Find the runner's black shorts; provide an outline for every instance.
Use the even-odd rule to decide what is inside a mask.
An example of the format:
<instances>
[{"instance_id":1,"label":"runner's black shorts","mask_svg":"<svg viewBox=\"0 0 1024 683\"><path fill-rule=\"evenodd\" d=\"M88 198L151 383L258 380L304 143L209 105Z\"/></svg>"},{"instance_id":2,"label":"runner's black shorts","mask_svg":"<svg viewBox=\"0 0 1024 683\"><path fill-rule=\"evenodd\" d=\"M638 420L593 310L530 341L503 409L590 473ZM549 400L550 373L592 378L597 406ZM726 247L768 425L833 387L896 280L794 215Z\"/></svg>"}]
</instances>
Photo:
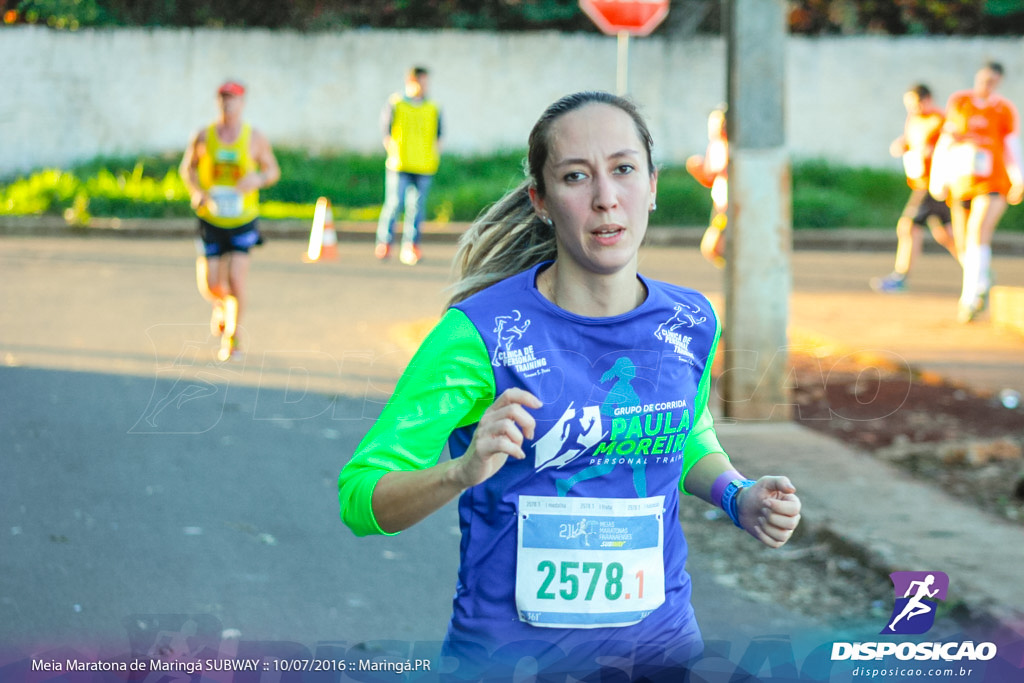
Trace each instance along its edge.
<instances>
[{"instance_id":1,"label":"runner's black shorts","mask_svg":"<svg viewBox=\"0 0 1024 683\"><path fill-rule=\"evenodd\" d=\"M906 204L901 217L910 218L915 225L926 227L928 218L934 216L944 225L950 223L950 208L946 203L935 199L926 189L914 189Z\"/></svg>"},{"instance_id":2,"label":"runner's black shorts","mask_svg":"<svg viewBox=\"0 0 1024 683\"><path fill-rule=\"evenodd\" d=\"M979 196L999 197L1004 195L998 192L990 192L982 195L978 195L969 199L965 199L959 200L959 205L965 210L970 211L973 199Z\"/></svg>"},{"instance_id":3,"label":"runner's black shorts","mask_svg":"<svg viewBox=\"0 0 1024 683\"><path fill-rule=\"evenodd\" d=\"M263 239L258 228L258 219L234 228L223 228L212 225L201 218L198 221L198 232L203 244L203 250L206 257L218 257L231 252L248 253L251 247L263 244Z\"/></svg>"}]
</instances>

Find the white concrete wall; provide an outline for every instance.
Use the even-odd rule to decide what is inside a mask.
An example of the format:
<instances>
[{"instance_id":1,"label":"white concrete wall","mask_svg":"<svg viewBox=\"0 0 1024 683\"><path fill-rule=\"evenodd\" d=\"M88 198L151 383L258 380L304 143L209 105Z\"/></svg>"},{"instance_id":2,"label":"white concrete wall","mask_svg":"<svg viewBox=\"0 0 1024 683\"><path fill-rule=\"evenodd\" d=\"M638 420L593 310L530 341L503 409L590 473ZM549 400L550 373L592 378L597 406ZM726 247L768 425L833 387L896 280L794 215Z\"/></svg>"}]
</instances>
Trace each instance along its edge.
<instances>
[{"instance_id":1,"label":"white concrete wall","mask_svg":"<svg viewBox=\"0 0 1024 683\"><path fill-rule=\"evenodd\" d=\"M226 76L240 78L250 86L247 115L276 145L325 150L377 151L377 118L386 96L400 87L406 67L417 62L431 67L433 94L445 108L448 150L469 153L523 147L531 124L548 103L572 90L615 88L616 39L592 34L366 31L306 35L292 32L134 29L61 32L19 25L0 29L0 64L4 65L0 97L0 177L46 165L62 165L100 155L128 155L144 152L180 152L191 133L215 115L214 89ZM927 81L943 102L951 91L969 86L975 69L986 59L1002 60L1008 71L1003 92L1024 107L1024 53L1020 39L869 38L788 39L787 137L794 158L823 157L851 164L898 167L887 155L888 142L900 132L903 115L901 94L913 81ZM661 160L677 162L704 147L706 113L725 96L725 44L720 38L700 37L684 41L650 38L630 41L630 90L648 116Z\"/></svg>"},{"instance_id":2,"label":"white concrete wall","mask_svg":"<svg viewBox=\"0 0 1024 683\"><path fill-rule=\"evenodd\" d=\"M857 165L900 167L897 161L888 158L888 143L901 133L905 111L902 104L902 93L912 84L923 81L931 88L937 104L943 107L951 92L971 87L974 74L985 61L994 60L1001 62L1007 71L1001 91L1024 111L1024 43L1021 39L894 38L871 36L827 39L790 38L787 53L787 143L795 157L826 157Z\"/></svg>"}]
</instances>

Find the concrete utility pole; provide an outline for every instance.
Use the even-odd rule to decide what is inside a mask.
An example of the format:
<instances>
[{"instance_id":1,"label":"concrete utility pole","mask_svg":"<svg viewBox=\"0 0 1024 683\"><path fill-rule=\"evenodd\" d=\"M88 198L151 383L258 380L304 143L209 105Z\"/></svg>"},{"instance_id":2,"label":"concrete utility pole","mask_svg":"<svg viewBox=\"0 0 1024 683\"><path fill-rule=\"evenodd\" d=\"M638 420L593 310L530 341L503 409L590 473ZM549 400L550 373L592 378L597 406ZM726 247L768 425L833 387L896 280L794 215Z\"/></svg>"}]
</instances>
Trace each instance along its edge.
<instances>
[{"instance_id":1,"label":"concrete utility pole","mask_svg":"<svg viewBox=\"0 0 1024 683\"><path fill-rule=\"evenodd\" d=\"M730 151L724 337L724 371L720 381L724 395L724 415L735 419L784 421L790 419L792 409L786 385L788 375L787 330L791 284L791 180L784 125L786 4L784 0L727 0L728 45L727 120Z\"/></svg>"}]
</instances>

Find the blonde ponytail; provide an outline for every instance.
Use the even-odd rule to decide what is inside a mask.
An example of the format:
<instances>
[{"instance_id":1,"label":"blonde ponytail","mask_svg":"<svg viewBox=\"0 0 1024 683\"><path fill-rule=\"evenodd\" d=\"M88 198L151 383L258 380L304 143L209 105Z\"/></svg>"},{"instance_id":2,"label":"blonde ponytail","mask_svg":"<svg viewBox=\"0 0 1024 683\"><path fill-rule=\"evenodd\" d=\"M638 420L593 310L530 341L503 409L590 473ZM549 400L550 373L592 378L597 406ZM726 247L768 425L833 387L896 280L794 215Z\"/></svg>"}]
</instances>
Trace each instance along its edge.
<instances>
[{"instance_id":1,"label":"blonde ponytail","mask_svg":"<svg viewBox=\"0 0 1024 683\"><path fill-rule=\"evenodd\" d=\"M554 229L540 220L531 204L528 192L532 181L526 180L478 217L460 238L454 264L459 280L451 288L450 306L487 287L544 261L554 259L556 254Z\"/></svg>"}]
</instances>

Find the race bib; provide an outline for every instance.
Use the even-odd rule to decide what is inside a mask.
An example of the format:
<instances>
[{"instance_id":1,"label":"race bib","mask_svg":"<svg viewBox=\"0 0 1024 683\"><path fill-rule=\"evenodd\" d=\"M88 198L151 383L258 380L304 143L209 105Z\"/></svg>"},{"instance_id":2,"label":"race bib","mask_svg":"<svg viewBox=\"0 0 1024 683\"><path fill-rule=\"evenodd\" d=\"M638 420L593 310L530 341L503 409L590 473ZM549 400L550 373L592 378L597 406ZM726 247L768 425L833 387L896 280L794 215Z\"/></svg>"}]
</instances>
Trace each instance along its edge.
<instances>
[{"instance_id":1,"label":"race bib","mask_svg":"<svg viewBox=\"0 0 1024 683\"><path fill-rule=\"evenodd\" d=\"M665 598L664 541L664 496L639 499L577 498L521 496L519 500L516 599L520 620L539 627L580 628L615 627L636 624L663 603Z\"/></svg>"},{"instance_id":2,"label":"race bib","mask_svg":"<svg viewBox=\"0 0 1024 683\"><path fill-rule=\"evenodd\" d=\"M728 203L728 184L727 179L723 176L717 176L713 182L711 190L711 196L714 206L720 210L726 210Z\"/></svg>"},{"instance_id":3,"label":"race bib","mask_svg":"<svg viewBox=\"0 0 1024 683\"><path fill-rule=\"evenodd\" d=\"M988 150L979 148L970 143L958 143L951 148L950 153L953 166L961 176L972 176L978 178L986 178L991 176L993 163L992 156Z\"/></svg>"},{"instance_id":4,"label":"race bib","mask_svg":"<svg viewBox=\"0 0 1024 683\"><path fill-rule=\"evenodd\" d=\"M925 177L925 163L923 155L917 151L911 150L904 153L902 157L905 174L910 179L921 179Z\"/></svg>"},{"instance_id":5,"label":"race bib","mask_svg":"<svg viewBox=\"0 0 1024 683\"><path fill-rule=\"evenodd\" d=\"M242 214L243 210L243 200L242 196L235 188L226 186L214 186L209 189L209 194L211 202L211 211L212 215L222 218L236 218Z\"/></svg>"}]
</instances>

